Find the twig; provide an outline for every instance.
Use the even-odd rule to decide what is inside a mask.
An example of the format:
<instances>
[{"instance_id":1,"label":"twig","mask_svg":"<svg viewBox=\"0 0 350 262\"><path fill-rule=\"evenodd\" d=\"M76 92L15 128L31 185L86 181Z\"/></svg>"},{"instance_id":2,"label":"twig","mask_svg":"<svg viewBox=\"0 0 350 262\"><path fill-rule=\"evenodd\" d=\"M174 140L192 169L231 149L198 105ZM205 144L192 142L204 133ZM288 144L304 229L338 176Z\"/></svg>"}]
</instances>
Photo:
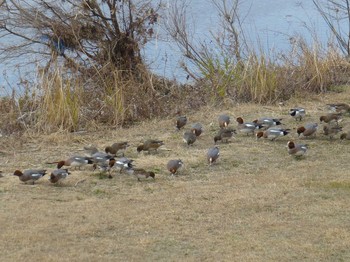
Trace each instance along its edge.
<instances>
[{"instance_id":1,"label":"twig","mask_svg":"<svg viewBox=\"0 0 350 262\"><path fill-rule=\"evenodd\" d=\"M80 180L75 183L75 187L77 187L77 185L86 181L86 179L81 179L83 180Z\"/></svg>"}]
</instances>

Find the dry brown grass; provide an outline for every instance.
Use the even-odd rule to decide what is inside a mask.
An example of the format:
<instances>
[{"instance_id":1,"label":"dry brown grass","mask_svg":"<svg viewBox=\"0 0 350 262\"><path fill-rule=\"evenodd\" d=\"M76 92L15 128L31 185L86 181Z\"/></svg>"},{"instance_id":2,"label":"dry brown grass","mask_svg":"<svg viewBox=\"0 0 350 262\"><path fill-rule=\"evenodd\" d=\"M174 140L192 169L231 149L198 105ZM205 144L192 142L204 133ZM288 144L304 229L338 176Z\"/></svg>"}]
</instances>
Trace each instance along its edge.
<instances>
[{"instance_id":1,"label":"dry brown grass","mask_svg":"<svg viewBox=\"0 0 350 262\"><path fill-rule=\"evenodd\" d=\"M237 63L232 60L236 55L233 53L220 52L206 56L194 62L202 74L200 77L201 81L196 83L197 86L206 87L210 90L212 98L229 98L238 102L252 102L264 104L270 104L282 99L289 99L299 92L308 92L317 94L329 91L330 87L349 83L349 62L330 41L326 49L319 41L309 45L303 38L293 38L290 48L290 51L282 53L267 53L262 49L258 52L251 50L246 57ZM225 44L217 48L220 49L225 49Z\"/></svg>"},{"instance_id":2,"label":"dry brown grass","mask_svg":"<svg viewBox=\"0 0 350 262\"><path fill-rule=\"evenodd\" d=\"M241 116L248 121L260 116L281 116L286 126L293 128L292 137L296 138L294 129L298 124L288 114L289 108L298 105L307 108L307 115L303 122L318 121L318 117L326 111L325 104L329 102L350 102L350 90L342 93L314 95L309 99L297 98L286 102L283 107L246 104L226 105L216 109L208 107L188 115L189 123L200 122L205 126L205 132L190 149L182 143L182 132L176 132L173 118L157 119L139 124L131 128L75 134L65 132L42 136L2 137L0 163L5 175L0 181L0 247L1 261L222 261L348 261L350 257L350 240L349 209L350 183L348 163L350 154L348 141L330 141L321 135L306 141L310 147L307 157L297 161L287 154L285 145L290 136L273 142L255 139L240 135L230 144L220 144L221 154L217 165L208 168L205 157L207 149L213 145L213 135L217 130L217 116L224 112L231 115L234 123L234 117ZM133 177L118 174L112 179L105 179L87 168L81 171L72 171L72 175L59 186L51 185L45 177L34 186L21 184L16 177L9 175L17 168L22 169L38 167L52 169L54 165L44 165L46 161L59 160L80 151L85 144L96 144L102 149L106 144L127 139L132 145L126 152L127 157L134 158L137 166L156 171L156 179L139 182ZM145 138L157 138L165 140L165 147L157 154L136 154L136 145ZM165 169L167 161L174 158L183 158L186 167L179 176L171 177ZM350 129L350 120L347 116L342 123L346 131ZM87 179L75 187L75 182Z\"/></svg>"}]
</instances>

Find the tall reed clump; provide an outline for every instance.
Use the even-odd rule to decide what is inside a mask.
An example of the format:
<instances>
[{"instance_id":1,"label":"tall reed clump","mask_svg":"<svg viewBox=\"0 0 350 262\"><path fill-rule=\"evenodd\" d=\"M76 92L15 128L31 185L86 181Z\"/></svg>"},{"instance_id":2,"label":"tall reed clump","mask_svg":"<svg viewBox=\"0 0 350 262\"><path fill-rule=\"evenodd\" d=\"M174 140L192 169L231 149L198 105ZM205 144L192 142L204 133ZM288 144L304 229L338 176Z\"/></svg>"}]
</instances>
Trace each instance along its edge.
<instances>
[{"instance_id":1,"label":"tall reed clump","mask_svg":"<svg viewBox=\"0 0 350 262\"><path fill-rule=\"evenodd\" d=\"M82 85L76 80L71 77L63 77L63 71L57 67L53 72L47 73L43 73L40 78L40 93L38 111L36 115L37 119L35 127L40 131L51 132L61 130L76 131L79 126L79 115L82 99L82 91L83 93Z\"/></svg>"},{"instance_id":2,"label":"tall reed clump","mask_svg":"<svg viewBox=\"0 0 350 262\"><path fill-rule=\"evenodd\" d=\"M349 82L350 64L348 60L340 54L335 47L330 44L326 50L319 44L308 45L302 38L292 44L290 52L280 54L272 54L272 58L260 50L259 54L251 50L241 61L236 62L229 58L229 53L224 56L211 56L205 55L197 67L202 74L201 81L197 84L204 85L211 91L212 98L217 99L221 99L228 97L232 100L238 102L271 103L281 100L285 100L290 98L297 93L311 92L316 93L325 92L329 90L332 86L346 84Z\"/></svg>"},{"instance_id":3,"label":"tall reed clump","mask_svg":"<svg viewBox=\"0 0 350 262\"><path fill-rule=\"evenodd\" d=\"M220 55L212 54L205 52L206 54L202 59L197 61L196 65L199 69L200 73L202 74L201 78L201 82L206 82L211 92L211 99L213 100L222 98L228 95L229 90L233 80L237 77L235 65L229 57L224 56ZM205 90L202 91L205 92Z\"/></svg>"},{"instance_id":4,"label":"tall reed clump","mask_svg":"<svg viewBox=\"0 0 350 262\"><path fill-rule=\"evenodd\" d=\"M113 70L106 79L100 79L103 81L104 91L102 95L102 102L104 109L103 111L104 113L101 120L106 123L114 125L119 125L123 124L126 118L126 109L125 100L127 89L127 84L123 81L120 72L117 70Z\"/></svg>"},{"instance_id":5,"label":"tall reed clump","mask_svg":"<svg viewBox=\"0 0 350 262\"><path fill-rule=\"evenodd\" d=\"M4 135L6 135L18 132L22 130L22 126L20 122L19 120L18 122L19 113L15 97L15 93L13 91L12 96L6 97L1 97L0 100L0 137Z\"/></svg>"},{"instance_id":6,"label":"tall reed clump","mask_svg":"<svg viewBox=\"0 0 350 262\"><path fill-rule=\"evenodd\" d=\"M263 55L259 56L252 52L243 64L243 66L239 65L236 68L237 72L235 81L237 85L233 85L233 89L236 93L239 100L254 102L259 103L267 103L275 101L278 97L278 93L277 91L278 87L277 66L271 61Z\"/></svg>"},{"instance_id":7,"label":"tall reed clump","mask_svg":"<svg viewBox=\"0 0 350 262\"><path fill-rule=\"evenodd\" d=\"M206 62L199 66L202 73L204 81L211 91L214 99L220 99L228 96L235 101L246 102L268 103L277 99L278 95L278 65L263 55L258 55L254 53L250 53L248 57L245 59L235 63L226 56L220 57L205 56Z\"/></svg>"},{"instance_id":8,"label":"tall reed clump","mask_svg":"<svg viewBox=\"0 0 350 262\"><path fill-rule=\"evenodd\" d=\"M348 82L348 77L343 77L349 74L350 70L349 63L346 58L341 55L334 45L329 44L326 50L318 42L314 42L311 46L307 44L304 39L300 39L292 45L292 49L287 57L284 57L283 62L284 67L288 69L289 72L288 77L290 78L288 82L294 81L294 85L297 90L319 93L320 92L326 92L333 85L343 84Z\"/></svg>"}]
</instances>

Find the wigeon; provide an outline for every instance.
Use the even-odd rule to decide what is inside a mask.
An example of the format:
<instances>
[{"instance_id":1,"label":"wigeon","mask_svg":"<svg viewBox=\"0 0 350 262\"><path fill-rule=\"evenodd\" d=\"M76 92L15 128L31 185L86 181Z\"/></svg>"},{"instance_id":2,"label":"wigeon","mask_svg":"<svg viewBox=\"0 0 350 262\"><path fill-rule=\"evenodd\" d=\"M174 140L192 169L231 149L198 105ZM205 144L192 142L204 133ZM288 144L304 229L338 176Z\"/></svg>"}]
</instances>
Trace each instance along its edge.
<instances>
[{"instance_id":1,"label":"wigeon","mask_svg":"<svg viewBox=\"0 0 350 262\"><path fill-rule=\"evenodd\" d=\"M298 136L302 135L306 137L309 137L313 135L316 135L316 132L318 128L318 124L316 123L308 123L307 125L301 126L297 128L297 132Z\"/></svg>"},{"instance_id":2,"label":"wigeon","mask_svg":"<svg viewBox=\"0 0 350 262\"><path fill-rule=\"evenodd\" d=\"M147 140L142 144L137 147L137 152L146 151L149 153L152 151L157 151L160 146L164 145L163 141L151 139L150 139L148 140Z\"/></svg>"},{"instance_id":3,"label":"wigeon","mask_svg":"<svg viewBox=\"0 0 350 262\"><path fill-rule=\"evenodd\" d=\"M186 131L183 135L183 140L189 147L189 145L193 145L193 144L196 140L196 136L193 132L189 131Z\"/></svg>"},{"instance_id":4,"label":"wigeon","mask_svg":"<svg viewBox=\"0 0 350 262\"><path fill-rule=\"evenodd\" d=\"M170 160L167 164L167 170L173 175L177 173L183 166L184 164L182 160L178 159L176 160Z\"/></svg>"},{"instance_id":5,"label":"wigeon","mask_svg":"<svg viewBox=\"0 0 350 262\"><path fill-rule=\"evenodd\" d=\"M192 123L191 130L197 137L201 135L203 131L203 126L199 123L194 123L193 125Z\"/></svg>"},{"instance_id":6,"label":"wigeon","mask_svg":"<svg viewBox=\"0 0 350 262\"><path fill-rule=\"evenodd\" d=\"M176 129L179 130L185 126L187 122L187 117L185 116L178 116L177 120L176 121Z\"/></svg>"},{"instance_id":7,"label":"wigeon","mask_svg":"<svg viewBox=\"0 0 350 262\"><path fill-rule=\"evenodd\" d=\"M332 122L336 122L334 123L338 124L338 122L341 118L341 114L339 113L329 113L329 114L321 116L320 117L320 122L330 123Z\"/></svg>"},{"instance_id":8,"label":"wigeon","mask_svg":"<svg viewBox=\"0 0 350 262\"><path fill-rule=\"evenodd\" d=\"M297 120L301 121L303 117L304 117L306 113L305 109L300 107L298 107L290 109L289 114Z\"/></svg>"},{"instance_id":9,"label":"wigeon","mask_svg":"<svg viewBox=\"0 0 350 262\"><path fill-rule=\"evenodd\" d=\"M224 114L223 114L219 116L218 120L220 128L227 128L230 122L230 117L228 115Z\"/></svg>"},{"instance_id":10,"label":"wigeon","mask_svg":"<svg viewBox=\"0 0 350 262\"><path fill-rule=\"evenodd\" d=\"M109 176L111 179L110 170L114 165L115 164L115 160L114 157L104 152L98 152L94 154L93 154L90 159L93 163L93 169L95 170L97 167L103 172L109 171Z\"/></svg>"},{"instance_id":11,"label":"wigeon","mask_svg":"<svg viewBox=\"0 0 350 262\"><path fill-rule=\"evenodd\" d=\"M22 172L19 170L15 170L14 174L12 175L18 176L20 181L24 182L24 183L28 182L32 182L33 186L35 181L41 178L45 175L46 175L46 170L26 170Z\"/></svg>"},{"instance_id":12,"label":"wigeon","mask_svg":"<svg viewBox=\"0 0 350 262\"><path fill-rule=\"evenodd\" d=\"M262 126L265 129L269 129L267 128L273 127L277 125L281 125L282 124L281 121L283 119L271 118L267 117L264 117L257 119L253 121L255 123Z\"/></svg>"},{"instance_id":13,"label":"wigeon","mask_svg":"<svg viewBox=\"0 0 350 262\"><path fill-rule=\"evenodd\" d=\"M65 160L53 162L49 162L48 164L58 163L57 164L57 169L59 169L63 167L63 166L67 166L74 167L80 169L80 167L88 164L92 164L90 157L80 156L72 156Z\"/></svg>"},{"instance_id":14,"label":"wigeon","mask_svg":"<svg viewBox=\"0 0 350 262\"><path fill-rule=\"evenodd\" d=\"M154 179L155 179L155 173L151 171L146 171L145 169L139 168L135 168L133 169L132 170L132 174L136 177L138 181L141 181L141 179L148 179L146 178L150 177Z\"/></svg>"},{"instance_id":15,"label":"wigeon","mask_svg":"<svg viewBox=\"0 0 350 262\"><path fill-rule=\"evenodd\" d=\"M292 141L289 141L287 144L288 149L288 153L293 156L298 157L302 156L306 153L307 149L307 145L303 144L298 144Z\"/></svg>"},{"instance_id":16,"label":"wigeon","mask_svg":"<svg viewBox=\"0 0 350 262\"><path fill-rule=\"evenodd\" d=\"M236 120L238 124L237 126L237 130L242 133L244 133L248 135L250 134L254 135L255 130L257 129L261 129L262 127L263 126L253 122L244 122L243 118L242 117L238 117Z\"/></svg>"},{"instance_id":17,"label":"wigeon","mask_svg":"<svg viewBox=\"0 0 350 262\"><path fill-rule=\"evenodd\" d=\"M349 105L345 103L335 103L333 104L327 104L331 109L333 111L344 114L350 112L350 105Z\"/></svg>"},{"instance_id":18,"label":"wigeon","mask_svg":"<svg viewBox=\"0 0 350 262\"><path fill-rule=\"evenodd\" d=\"M215 144L219 141L226 142L226 143L230 140L228 139L234 138L233 135L234 134L236 134L236 132L235 130L231 128L226 128L228 129L220 129L217 134L214 138L214 142Z\"/></svg>"},{"instance_id":19,"label":"wigeon","mask_svg":"<svg viewBox=\"0 0 350 262\"><path fill-rule=\"evenodd\" d=\"M57 170L53 170L50 175L49 180L52 183L56 183L61 180L66 178L67 176L71 174L68 170L69 169L55 169Z\"/></svg>"},{"instance_id":20,"label":"wigeon","mask_svg":"<svg viewBox=\"0 0 350 262\"><path fill-rule=\"evenodd\" d=\"M119 151L123 151L122 154L122 156L124 156L124 152L129 146L128 142L124 141L126 142L120 142L114 143L110 146L108 146L105 148L105 152L114 156L116 156Z\"/></svg>"},{"instance_id":21,"label":"wigeon","mask_svg":"<svg viewBox=\"0 0 350 262\"><path fill-rule=\"evenodd\" d=\"M275 128L272 127L264 131L261 131L257 132L256 137L258 139L262 137L265 138L269 139L272 141L273 141L279 137L288 135L290 133L289 129Z\"/></svg>"},{"instance_id":22,"label":"wigeon","mask_svg":"<svg viewBox=\"0 0 350 262\"><path fill-rule=\"evenodd\" d=\"M123 158L118 158L115 163L115 168L120 171L120 173L125 170L131 169L133 168L133 164L132 164L134 160L133 159L129 159L125 157L121 157Z\"/></svg>"},{"instance_id":23,"label":"wigeon","mask_svg":"<svg viewBox=\"0 0 350 262\"><path fill-rule=\"evenodd\" d=\"M111 172L114 165L115 165L116 161L114 158L111 158L105 161L98 161L93 164L93 167L95 171L97 167L98 169L99 167L100 172L104 172L102 173L108 172L108 178L112 178Z\"/></svg>"},{"instance_id":24,"label":"wigeon","mask_svg":"<svg viewBox=\"0 0 350 262\"><path fill-rule=\"evenodd\" d=\"M209 148L208 152L207 153L207 160L209 163L209 165L211 165L216 162L216 161L219 157L220 154L219 149L216 145L215 147Z\"/></svg>"},{"instance_id":25,"label":"wigeon","mask_svg":"<svg viewBox=\"0 0 350 262\"><path fill-rule=\"evenodd\" d=\"M340 137L341 140L347 139L345 140L350 140L350 131L346 132L348 133L342 133Z\"/></svg>"},{"instance_id":26,"label":"wigeon","mask_svg":"<svg viewBox=\"0 0 350 262\"><path fill-rule=\"evenodd\" d=\"M335 135L341 131L342 131L342 127L336 126L329 124L328 124L323 127L324 135L329 136L330 139L333 139L334 135Z\"/></svg>"},{"instance_id":27,"label":"wigeon","mask_svg":"<svg viewBox=\"0 0 350 262\"><path fill-rule=\"evenodd\" d=\"M94 163L100 162L104 162L109 160L110 159L114 158L114 157L104 152L98 152L94 153L91 157L87 158Z\"/></svg>"}]
</instances>

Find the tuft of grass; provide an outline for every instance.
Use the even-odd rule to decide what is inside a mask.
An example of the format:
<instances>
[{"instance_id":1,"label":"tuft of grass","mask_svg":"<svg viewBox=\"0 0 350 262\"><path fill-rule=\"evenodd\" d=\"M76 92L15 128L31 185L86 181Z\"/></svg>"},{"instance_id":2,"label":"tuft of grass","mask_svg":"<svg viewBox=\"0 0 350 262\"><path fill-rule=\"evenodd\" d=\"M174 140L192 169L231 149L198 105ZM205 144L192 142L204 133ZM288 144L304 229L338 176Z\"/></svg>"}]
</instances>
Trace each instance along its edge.
<instances>
[{"instance_id":1,"label":"tuft of grass","mask_svg":"<svg viewBox=\"0 0 350 262\"><path fill-rule=\"evenodd\" d=\"M20 114L15 97L15 93L14 91L11 97L1 97L0 100L0 135L8 135L17 133L22 131L25 126L23 124L23 120L20 118L19 120Z\"/></svg>"},{"instance_id":2,"label":"tuft of grass","mask_svg":"<svg viewBox=\"0 0 350 262\"><path fill-rule=\"evenodd\" d=\"M150 187L146 187L145 186L144 191L148 193L153 193L154 191L154 189ZM144 182L143 180L142 182Z\"/></svg>"},{"instance_id":3,"label":"tuft of grass","mask_svg":"<svg viewBox=\"0 0 350 262\"><path fill-rule=\"evenodd\" d=\"M333 85L329 86L328 90L333 92L340 93L345 92L349 87L350 86L346 85L342 84L344 85Z\"/></svg>"},{"instance_id":4,"label":"tuft of grass","mask_svg":"<svg viewBox=\"0 0 350 262\"><path fill-rule=\"evenodd\" d=\"M94 191L93 189L93 194L98 195L104 195L108 193L104 190L102 189L95 189Z\"/></svg>"},{"instance_id":5,"label":"tuft of grass","mask_svg":"<svg viewBox=\"0 0 350 262\"><path fill-rule=\"evenodd\" d=\"M39 104L38 108L36 129L48 132L54 132L60 130L77 131L79 126L79 116L81 104L81 99L83 90L80 83L72 79L74 78L67 78L63 76L63 71L57 68L56 70L50 73L44 74L41 75L41 92L38 103Z\"/></svg>"},{"instance_id":6,"label":"tuft of grass","mask_svg":"<svg viewBox=\"0 0 350 262\"><path fill-rule=\"evenodd\" d=\"M348 181L333 181L335 182L331 182L325 185L326 188L329 189L335 189L346 190L350 190L350 182Z\"/></svg>"},{"instance_id":7,"label":"tuft of grass","mask_svg":"<svg viewBox=\"0 0 350 262\"><path fill-rule=\"evenodd\" d=\"M101 180L108 179L109 179L108 177L108 173L104 172L96 172L95 174L94 172L92 176L96 177Z\"/></svg>"}]
</instances>

